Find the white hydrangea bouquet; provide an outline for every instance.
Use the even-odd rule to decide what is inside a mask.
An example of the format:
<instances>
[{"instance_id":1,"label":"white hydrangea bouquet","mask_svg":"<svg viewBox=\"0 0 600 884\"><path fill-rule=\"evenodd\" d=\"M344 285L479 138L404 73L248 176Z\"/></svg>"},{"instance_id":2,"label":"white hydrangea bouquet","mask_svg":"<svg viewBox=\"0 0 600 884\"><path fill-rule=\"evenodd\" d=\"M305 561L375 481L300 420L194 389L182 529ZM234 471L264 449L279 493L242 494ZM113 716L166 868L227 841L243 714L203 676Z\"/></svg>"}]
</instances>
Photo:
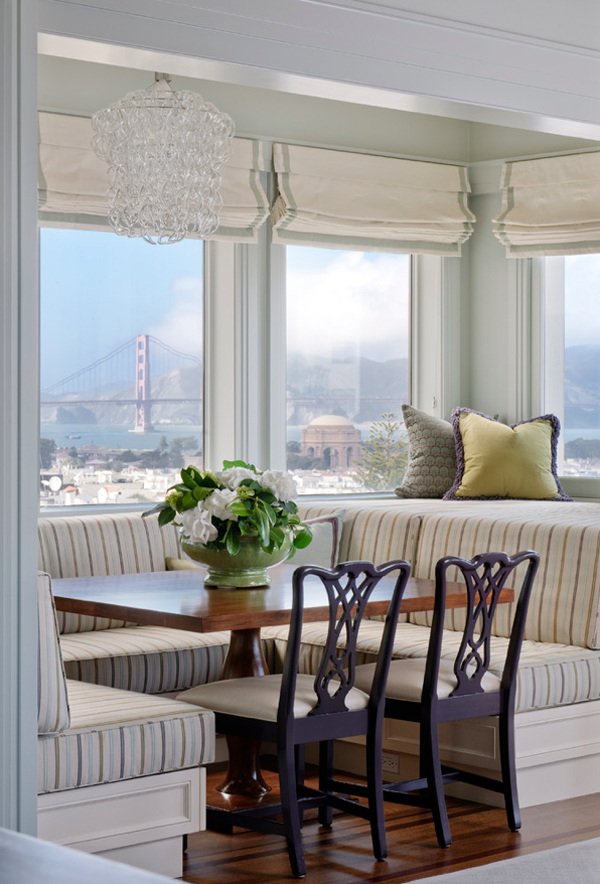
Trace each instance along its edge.
<instances>
[{"instance_id":1,"label":"white hydrangea bouquet","mask_svg":"<svg viewBox=\"0 0 600 884\"><path fill-rule=\"evenodd\" d=\"M255 466L240 460L223 462L223 471L214 472L190 466L181 470L181 482L169 488L165 501L143 516L157 513L161 527L172 522L180 527L182 540L201 544L211 551L226 551L233 557L239 553L243 538L254 538L263 551L270 554L291 541L293 548L305 548L312 540L312 530L300 520L294 500L296 493L295 480L287 473L276 470L258 471Z\"/></svg>"}]
</instances>

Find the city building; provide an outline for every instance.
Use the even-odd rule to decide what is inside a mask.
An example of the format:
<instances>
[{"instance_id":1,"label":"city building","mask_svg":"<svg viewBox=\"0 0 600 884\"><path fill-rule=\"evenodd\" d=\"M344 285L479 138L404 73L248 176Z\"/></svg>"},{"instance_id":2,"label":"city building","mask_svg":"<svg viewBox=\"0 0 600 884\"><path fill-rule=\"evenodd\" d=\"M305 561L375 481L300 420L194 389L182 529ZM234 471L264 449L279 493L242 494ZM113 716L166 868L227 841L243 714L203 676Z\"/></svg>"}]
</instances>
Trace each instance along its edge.
<instances>
[{"instance_id":1,"label":"city building","mask_svg":"<svg viewBox=\"0 0 600 884\"><path fill-rule=\"evenodd\" d=\"M302 430L301 443L301 454L312 459L322 459L325 463L325 469L338 470L347 470L355 466L360 459L361 443L361 434L347 418L337 415L321 415L313 420Z\"/></svg>"}]
</instances>

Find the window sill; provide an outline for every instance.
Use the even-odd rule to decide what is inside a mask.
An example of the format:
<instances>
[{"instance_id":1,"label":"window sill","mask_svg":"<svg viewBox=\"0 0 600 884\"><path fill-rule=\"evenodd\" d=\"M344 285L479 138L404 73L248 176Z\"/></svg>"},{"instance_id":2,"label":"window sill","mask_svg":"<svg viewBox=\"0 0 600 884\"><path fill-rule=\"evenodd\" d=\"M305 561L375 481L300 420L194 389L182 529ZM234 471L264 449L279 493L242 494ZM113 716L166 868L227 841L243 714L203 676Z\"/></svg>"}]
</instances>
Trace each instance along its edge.
<instances>
[{"instance_id":1,"label":"window sill","mask_svg":"<svg viewBox=\"0 0 600 884\"><path fill-rule=\"evenodd\" d=\"M600 503L600 478L580 477L564 477L560 476L560 481L565 493L579 501L597 502Z\"/></svg>"}]
</instances>

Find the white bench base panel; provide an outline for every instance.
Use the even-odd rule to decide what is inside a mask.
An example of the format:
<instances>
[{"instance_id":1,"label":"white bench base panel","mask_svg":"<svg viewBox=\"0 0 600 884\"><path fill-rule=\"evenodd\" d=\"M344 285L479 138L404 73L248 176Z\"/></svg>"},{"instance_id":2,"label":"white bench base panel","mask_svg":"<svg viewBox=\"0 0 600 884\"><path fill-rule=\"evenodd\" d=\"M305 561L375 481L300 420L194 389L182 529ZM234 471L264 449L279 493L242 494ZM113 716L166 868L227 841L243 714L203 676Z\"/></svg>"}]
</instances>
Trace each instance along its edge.
<instances>
[{"instance_id":1,"label":"white bench base panel","mask_svg":"<svg viewBox=\"0 0 600 884\"><path fill-rule=\"evenodd\" d=\"M145 777L46 794L38 796L38 838L100 855L174 878L182 875L182 835L206 829L206 771L202 766Z\"/></svg>"},{"instance_id":2,"label":"white bench base panel","mask_svg":"<svg viewBox=\"0 0 600 884\"><path fill-rule=\"evenodd\" d=\"M584 703L520 713L516 715L516 746L519 798L522 808L600 792L600 700ZM487 774L499 769L497 723L494 718L484 718L465 722L451 723L440 727L441 760L449 764L455 763L475 772ZM401 775L387 774L390 780L406 779L418 775L418 733L416 724L387 720L383 751L398 754ZM338 741L335 762L337 768L364 775L364 750L357 739ZM503 799L499 795L464 784L447 787L449 794L502 807Z\"/></svg>"}]
</instances>

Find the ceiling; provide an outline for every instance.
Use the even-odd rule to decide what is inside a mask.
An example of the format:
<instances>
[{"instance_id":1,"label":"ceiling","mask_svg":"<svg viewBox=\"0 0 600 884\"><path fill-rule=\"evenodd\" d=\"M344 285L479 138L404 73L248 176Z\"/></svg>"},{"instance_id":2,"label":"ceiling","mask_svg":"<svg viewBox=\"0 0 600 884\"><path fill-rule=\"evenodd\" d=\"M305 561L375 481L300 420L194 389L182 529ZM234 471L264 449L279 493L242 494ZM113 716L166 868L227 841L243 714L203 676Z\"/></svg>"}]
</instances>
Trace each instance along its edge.
<instances>
[{"instance_id":1,"label":"ceiling","mask_svg":"<svg viewBox=\"0 0 600 884\"><path fill-rule=\"evenodd\" d=\"M241 135L445 161L467 163L532 156L598 147L600 142L505 125L498 125L379 106L371 103L363 96L356 102L339 100L224 81L179 76L174 73L173 88L196 90L235 120L237 133ZM45 110L87 115L117 100L130 91L150 86L154 79L152 70L49 54L47 50L39 54L39 107Z\"/></svg>"}]
</instances>

